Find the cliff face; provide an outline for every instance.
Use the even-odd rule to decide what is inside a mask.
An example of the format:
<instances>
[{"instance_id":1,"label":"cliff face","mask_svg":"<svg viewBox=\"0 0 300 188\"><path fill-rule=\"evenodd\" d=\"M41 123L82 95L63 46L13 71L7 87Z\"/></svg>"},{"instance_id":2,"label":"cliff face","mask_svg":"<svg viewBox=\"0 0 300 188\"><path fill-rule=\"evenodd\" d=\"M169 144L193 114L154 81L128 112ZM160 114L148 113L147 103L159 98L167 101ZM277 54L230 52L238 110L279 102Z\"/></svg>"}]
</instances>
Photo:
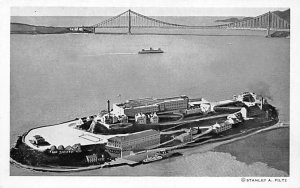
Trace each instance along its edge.
<instances>
[{"instance_id":1,"label":"cliff face","mask_svg":"<svg viewBox=\"0 0 300 188\"><path fill-rule=\"evenodd\" d=\"M64 33L68 33L71 31L67 28L63 27L55 27L37 26L31 25L19 23L11 23L11 34L57 34Z\"/></svg>"}]
</instances>

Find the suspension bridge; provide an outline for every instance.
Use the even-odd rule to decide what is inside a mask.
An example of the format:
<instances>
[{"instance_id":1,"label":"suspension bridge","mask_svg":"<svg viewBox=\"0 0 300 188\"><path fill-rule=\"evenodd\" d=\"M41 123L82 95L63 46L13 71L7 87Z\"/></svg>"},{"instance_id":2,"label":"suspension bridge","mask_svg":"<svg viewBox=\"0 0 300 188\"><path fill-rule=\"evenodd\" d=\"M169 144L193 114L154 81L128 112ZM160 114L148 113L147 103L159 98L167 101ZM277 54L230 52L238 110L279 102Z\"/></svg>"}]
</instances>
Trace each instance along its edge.
<instances>
[{"instance_id":1,"label":"suspension bridge","mask_svg":"<svg viewBox=\"0 0 300 188\"><path fill-rule=\"evenodd\" d=\"M97 24L91 26L73 27L69 30L76 31L86 31L92 33L96 33L96 29L110 29L125 28L128 34L132 34L132 29L145 28L155 28L178 29L238 29L243 30L247 29L252 30L266 30L269 37L271 31L290 31L290 23L273 12L268 12L258 16L245 19L236 22L226 23L228 24L211 25L195 26L172 23L163 21L143 15L129 9L126 11L116 16L112 17Z\"/></svg>"}]
</instances>

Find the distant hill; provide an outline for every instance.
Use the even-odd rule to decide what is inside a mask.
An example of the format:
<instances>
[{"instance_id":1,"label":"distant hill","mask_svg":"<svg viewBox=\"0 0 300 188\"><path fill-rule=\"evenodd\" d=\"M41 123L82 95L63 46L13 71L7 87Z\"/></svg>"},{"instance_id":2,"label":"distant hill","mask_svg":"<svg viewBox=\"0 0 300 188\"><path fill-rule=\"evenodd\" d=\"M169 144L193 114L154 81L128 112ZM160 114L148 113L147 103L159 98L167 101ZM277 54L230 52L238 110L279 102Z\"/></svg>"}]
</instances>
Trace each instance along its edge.
<instances>
[{"instance_id":1,"label":"distant hill","mask_svg":"<svg viewBox=\"0 0 300 188\"><path fill-rule=\"evenodd\" d=\"M274 11L273 13L277 15L283 19L289 22L290 24L290 9L288 9L284 11Z\"/></svg>"},{"instance_id":2,"label":"distant hill","mask_svg":"<svg viewBox=\"0 0 300 188\"><path fill-rule=\"evenodd\" d=\"M27 24L19 23L11 23L11 34L57 34L64 33L68 33L72 32L67 28L65 27L55 27L37 26Z\"/></svg>"},{"instance_id":3,"label":"distant hill","mask_svg":"<svg viewBox=\"0 0 300 188\"><path fill-rule=\"evenodd\" d=\"M273 13L277 15L283 19L289 22L290 22L290 9L288 9L284 11L274 11ZM221 20L217 20L214 22L237 22L253 18L251 17L245 17L240 19L235 17L230 18Z\"/></svg>"},{"instance_id":4,"label":"distant hill","mask_svg":"<svg viewBox=\"0 0 300 188\"><path fill-rule=\"evenodd\" d=\"M217 20L214 22L236 22L243 21L249 19L253 18L252 17L248 17L240 18L241 19L234 17L230 18L221 20Z\"/></svg>"}]
</instances>

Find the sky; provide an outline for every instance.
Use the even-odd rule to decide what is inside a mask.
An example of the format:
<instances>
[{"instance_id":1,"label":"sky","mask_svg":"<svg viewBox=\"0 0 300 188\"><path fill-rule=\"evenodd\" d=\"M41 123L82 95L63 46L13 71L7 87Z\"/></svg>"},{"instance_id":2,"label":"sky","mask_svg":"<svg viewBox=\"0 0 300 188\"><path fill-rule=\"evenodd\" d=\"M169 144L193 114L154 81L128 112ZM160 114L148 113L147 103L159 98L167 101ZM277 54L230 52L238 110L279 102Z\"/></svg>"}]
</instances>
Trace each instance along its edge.
<instances>
[{"instance_id":1,"label":"sky","mask_svg":"<svg viewBox=\"0 0 300 188\"><path fill-rule=\"evenodd\" d=\"M147 16L256 16L265 13L269 11L282 10L288 9L288 7L282 8L231 8L233 7L225 8L211 8L189 7L11 7L11 16L114 16L119 14L129 9Z\"/></svg>"}]
</instances>

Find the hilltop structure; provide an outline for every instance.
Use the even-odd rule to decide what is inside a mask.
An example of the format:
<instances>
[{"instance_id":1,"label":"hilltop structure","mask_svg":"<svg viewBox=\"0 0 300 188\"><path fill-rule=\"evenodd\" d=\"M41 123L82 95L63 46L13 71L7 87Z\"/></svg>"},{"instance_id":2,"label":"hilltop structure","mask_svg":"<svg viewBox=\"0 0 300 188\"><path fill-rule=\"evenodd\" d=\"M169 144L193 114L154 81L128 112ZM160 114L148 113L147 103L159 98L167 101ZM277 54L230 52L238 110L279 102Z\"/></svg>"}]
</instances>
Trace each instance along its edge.
<instances>
[{"instance_id":1,"label":"hilltop structure","mask_svg":"<svg viewBox=\"0 0 300 188\"><path fill-rule=\"evenodd\" d=\"M113 104L113 113L117 115L124 115L128 116L133 117L137 114L141 113L142 114L148 114L152 113L163 112L181 110L187 109L188 107L189 98L187 96L183 95L184 96L165 98L158 99L154 98L146 98L130 100L126 101L125 103Z\"/></svg>"}]
</instances>

